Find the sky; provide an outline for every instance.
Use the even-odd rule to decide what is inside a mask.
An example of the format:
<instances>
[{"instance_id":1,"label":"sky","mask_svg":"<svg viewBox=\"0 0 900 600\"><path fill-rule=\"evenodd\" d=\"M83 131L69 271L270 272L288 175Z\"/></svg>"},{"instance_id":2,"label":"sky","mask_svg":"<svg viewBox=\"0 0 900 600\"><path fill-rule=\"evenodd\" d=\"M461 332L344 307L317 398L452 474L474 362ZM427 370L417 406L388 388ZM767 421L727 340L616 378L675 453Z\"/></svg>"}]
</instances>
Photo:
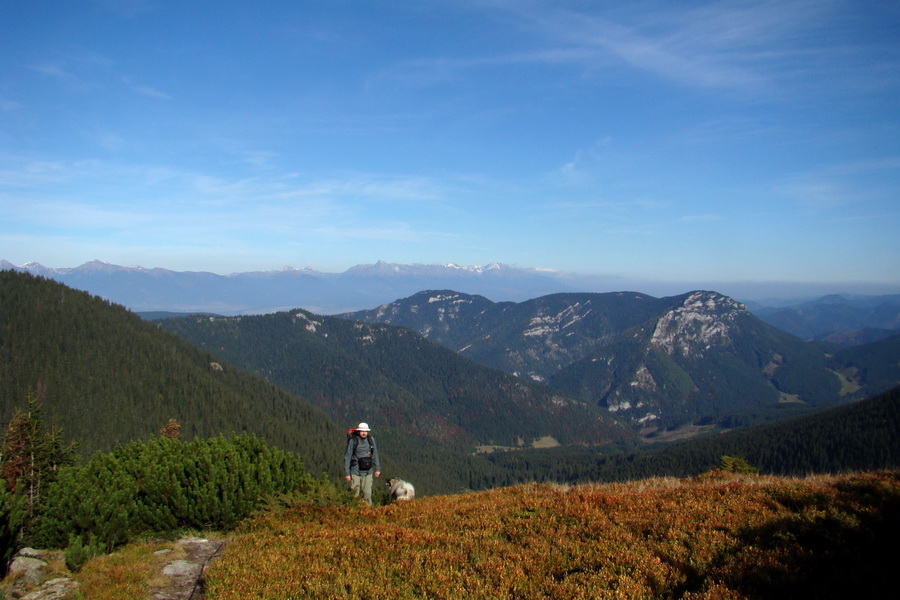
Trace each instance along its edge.
<instances>
[{"instance_id":1,"label":"sky","mask_svg":"<svg viewBox=\"0 0 900 600\"><path fill-rule=\"evenodd\" d=\"M482 265L492 262L645 281L814 283L863 292L900 293L900 2L801 0L736 2L537 0L323 0L299 1L37 0L0 4L0 257L18 265L33 261L61 269L92 261L219 273L307 267L332 273L375 262Z\"/></svg>"}]
</instances>

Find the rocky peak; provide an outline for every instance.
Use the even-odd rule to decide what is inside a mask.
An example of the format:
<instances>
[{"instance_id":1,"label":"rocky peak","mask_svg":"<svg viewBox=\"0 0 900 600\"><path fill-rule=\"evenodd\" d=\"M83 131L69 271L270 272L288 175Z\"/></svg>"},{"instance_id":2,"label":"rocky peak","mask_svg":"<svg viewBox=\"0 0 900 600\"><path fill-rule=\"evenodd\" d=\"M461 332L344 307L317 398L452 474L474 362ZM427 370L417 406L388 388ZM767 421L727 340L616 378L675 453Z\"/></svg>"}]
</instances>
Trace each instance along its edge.
<instances>
[{"instance_id":1,"label":"rocky peak","mask_svg":"<svg viewBox=\"0 0 900 600\"><path fill-rule=\"evenodd\" d=\"M311 333L316 333L318 327L322 327L322 323L323 322L311 319L304 311L296 311L293 315L292 319L293 323L302 326Z\"/></svg>"},{"instance_id":2,"label":"rocky peak","mask_svg":"<svg viewBox=\"0 0 900 600\"><path fill-rule=\"evenodd\" d=\"M683 302L669 310L658 320L650 342L652 346L666 351L671 356L677 352L686 357L703 355L704 351L714 346L731 346L733 327L738 316L749 314L744 305L730 298L714 292L696 291L685 296Z\"/></svg>"}]
</instances>

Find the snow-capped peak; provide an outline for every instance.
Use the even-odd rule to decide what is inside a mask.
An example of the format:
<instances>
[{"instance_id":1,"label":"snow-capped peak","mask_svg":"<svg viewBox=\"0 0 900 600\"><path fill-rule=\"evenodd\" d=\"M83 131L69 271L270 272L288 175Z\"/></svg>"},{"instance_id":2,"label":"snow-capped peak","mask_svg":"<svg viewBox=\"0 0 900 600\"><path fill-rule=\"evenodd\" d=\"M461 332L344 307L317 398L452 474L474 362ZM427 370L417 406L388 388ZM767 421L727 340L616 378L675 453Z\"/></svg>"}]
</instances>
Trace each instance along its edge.
<instances>
[{"instance_id":1,"label":"snow-capped peak","mask_svg":"<svg viewBox=\"0 0 900 600\"><path fill-rule=\"evenodd\" d=\"M463 265L459 265L455 263L449 263L445 265L445 268L452 270L462 271L480 274L489 271L494 271L499 270L505 267L504 263L493 262L483 266L479 265L473 265L469 266Z\"/></svg>"}]
</instances>

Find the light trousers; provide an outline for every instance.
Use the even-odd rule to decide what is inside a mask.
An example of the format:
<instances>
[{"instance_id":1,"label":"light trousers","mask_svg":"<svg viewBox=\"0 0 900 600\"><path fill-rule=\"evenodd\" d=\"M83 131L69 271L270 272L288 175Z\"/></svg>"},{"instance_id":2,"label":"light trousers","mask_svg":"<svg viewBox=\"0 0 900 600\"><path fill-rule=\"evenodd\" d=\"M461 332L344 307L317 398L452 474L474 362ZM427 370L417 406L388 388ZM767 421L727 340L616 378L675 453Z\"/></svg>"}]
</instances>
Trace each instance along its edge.
<instances>
[{"instance_id":1,"label":"light trousers","mask_svg":"<svg viewBox=\"0 0 900 600\"><path fill-rule=\"evenodd\" d=\"M351 475L350 488L357 498L360 496L360 491L361 489L363 498L367 504L372 505L372 496L373 476L372 474L364 475Z\"/></svg>"}]
</instances>

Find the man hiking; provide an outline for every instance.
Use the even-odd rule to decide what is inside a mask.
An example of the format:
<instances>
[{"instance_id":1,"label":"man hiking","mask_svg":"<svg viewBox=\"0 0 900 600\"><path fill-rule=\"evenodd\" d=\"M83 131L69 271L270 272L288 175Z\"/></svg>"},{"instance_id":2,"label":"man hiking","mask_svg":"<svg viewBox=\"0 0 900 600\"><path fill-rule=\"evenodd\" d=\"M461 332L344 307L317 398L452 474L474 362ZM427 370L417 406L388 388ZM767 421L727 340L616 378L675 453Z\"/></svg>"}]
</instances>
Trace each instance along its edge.
<instances>
[{"instance_id":1,"label":"man hiking","mask_svg":"<svg viewBox=\"0 0 900 600\"><path fill-rule=\"evenodd\" d=\"M355 430L348 431L348 441L344 459L345 478L350 484L350 488L358 498L361 490L364 499L367 504L372 505L373 472L376 478L380 476L381 468L379 455L374 439L370 434L370 429L367 423L363 422L358 425Z\"/></svg>"}]
</instances>

